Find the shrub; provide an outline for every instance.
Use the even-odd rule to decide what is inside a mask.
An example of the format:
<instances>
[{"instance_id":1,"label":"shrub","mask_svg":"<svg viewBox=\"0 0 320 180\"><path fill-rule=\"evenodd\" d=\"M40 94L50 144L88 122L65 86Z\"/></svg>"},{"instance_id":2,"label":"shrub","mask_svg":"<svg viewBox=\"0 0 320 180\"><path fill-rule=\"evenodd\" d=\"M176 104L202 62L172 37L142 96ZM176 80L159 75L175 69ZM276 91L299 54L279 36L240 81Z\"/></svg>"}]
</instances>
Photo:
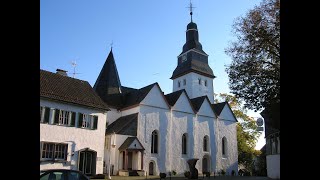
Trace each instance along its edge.
<instances>
[{"instance_id":1,"label":"shrub","mask_svg":"<svg viewBox=\"0 0 320 180\"><path fill-rule=\"evenodd\" d=\"M225 175L226 173L226 171L222 169L221 172L222 175Z\"/></svg>"},{"instance_id":2,"label":"shrub","mask_svg":"<svg viewBox=\"0 0 320 180\"><path fill-rule=\"evenodd\" d=\"M172 174L175 175L177 174L175 170L172 170Z\"/></svg>"},{"instance_id":3,"label":"shrub","mask_svg":"<svg viewBox=\"0 0 320 180\"><path fill-rule=\"evenodd\" d=\"M235 176L235 172L236 171L232 170L231 175L234 176Z\"/></svg>"},{"instance_id":4,"label":"shrub","mask_svg":"<svg viewBox=\"0 0 320 180\"><path fill-rule=\"evenodd\" d=\"M166 178L166 173L160 173L160 178L163 179L161 178Z\"/></svg>"},{"instance_id":5,"label":"shrub","mask_svg":"<svg viewBox=\"0 0 320 180\"><path fill-rule=\"evenodd\" d=\"M189 178L190 175L190 171L185 171L184 174L185 177L188 178Z\"/></svg>"}]
</instances>

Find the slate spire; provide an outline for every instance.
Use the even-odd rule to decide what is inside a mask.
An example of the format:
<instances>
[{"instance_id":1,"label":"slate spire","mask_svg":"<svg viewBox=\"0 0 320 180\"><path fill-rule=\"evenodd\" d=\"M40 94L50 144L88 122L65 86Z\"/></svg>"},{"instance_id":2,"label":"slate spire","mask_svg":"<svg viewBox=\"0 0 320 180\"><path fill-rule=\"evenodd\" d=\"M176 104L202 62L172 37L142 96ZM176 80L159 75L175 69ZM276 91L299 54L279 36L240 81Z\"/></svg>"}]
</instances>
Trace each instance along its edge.
<instances>
[{"instance_id":1,"label":"slate spire","mask_svg":"<svg viewBox=\"0 0 320 180\"><path fill-rule=\"evenodd\" d=\"M121 94L121 85L120 80L117 69L112 50L112 47L110 51L110 52L102 68L93 88L101 98L105 101L107 101L108 97L111 95L117 95Z\"/></svg>"},{"instance_id":2,"label":"slate spire","mask_svg":"<svg viewBox=\"0 0 320 180\"><path fill-rule=\"evenodd\" d=\"M192 8L194 8L190 2L190 7L191 22L187 25L186 36L186 41L183 47L182 51L178 57L178 64L172 75L170 79L175 79L188 73L193 72L212 78L214 78L215 77L212 70L209 66L208 59L208 55L203 51L201 43L199 41L199 36L198 32L197 25L192 19Z\"/></svg>"}]
</instances>

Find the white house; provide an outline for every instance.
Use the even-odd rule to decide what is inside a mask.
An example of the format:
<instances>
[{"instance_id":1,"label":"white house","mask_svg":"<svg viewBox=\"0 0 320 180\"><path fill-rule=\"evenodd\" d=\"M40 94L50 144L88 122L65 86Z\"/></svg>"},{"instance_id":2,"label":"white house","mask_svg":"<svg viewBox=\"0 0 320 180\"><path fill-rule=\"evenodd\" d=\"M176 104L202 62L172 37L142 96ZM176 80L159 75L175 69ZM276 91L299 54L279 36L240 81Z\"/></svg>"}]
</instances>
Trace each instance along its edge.
<instances>
[{"instance_id":1,"label":"white house","mask_svg":"<svg viewBox=\"0 0 320 180\"><path fill-rule=\"evenodd\" d=\"M216 172L224 170L229 174L233 171L237 174L238 167L237 134L236 126L237 120L227 102L214 104L213 89L213 72L208 63L208 55L202 50L202 46L199 41L197 25L192 21L187 25L186 38L182 53L178 57L178 64L171 77L173 81L173 92L165 95L157 82L139 89L130 88L121 85L112 50L112 48L93 87L96 92L111 110L108 114L108 126L106 130L105 155L105 167L104 172L109 172L113 175L157 175L161 172L167 173L175 171L180 175L189 170L187 160L194 158L198 159L196 166L200 174L204 172Z\"/></svg>"},{"instance_id":2,"label":"white house","mask_svg":"<svg viewBox=\"0 0 320 180\"><path fill-rule=\"evenodd\" d=\"M56 73L40 70L40 170L58 168L79 170L88 175L103 174L104 145L107 112L108 110L107 106L94 91L87 81L77 79L68 77L65 71L58 69Z\"/></svg>"}]
</instances>

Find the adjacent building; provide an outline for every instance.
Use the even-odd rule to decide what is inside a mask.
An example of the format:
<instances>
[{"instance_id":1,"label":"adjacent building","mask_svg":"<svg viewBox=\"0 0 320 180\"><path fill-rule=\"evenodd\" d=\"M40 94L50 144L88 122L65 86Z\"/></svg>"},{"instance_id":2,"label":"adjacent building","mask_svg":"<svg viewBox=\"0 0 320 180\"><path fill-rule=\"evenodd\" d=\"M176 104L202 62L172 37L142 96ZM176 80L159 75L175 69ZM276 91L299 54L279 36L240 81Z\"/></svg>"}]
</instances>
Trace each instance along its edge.
<instances>
[{"instance_id":1,"label":"adjacent building","mask_svg":"<svg viewBox=\"0 0 320 180\"><path fill-rule=\"evenodd\" d=\"M89 176L103 173L104 145L104 141L108 107L95 92L87 81L77 79L68 77L66 71L58 69L56 73L49 72L44 70L40 70L40 170L60 168L67 169L72 169L79 170Z\"/></svg>"}]
</instances>

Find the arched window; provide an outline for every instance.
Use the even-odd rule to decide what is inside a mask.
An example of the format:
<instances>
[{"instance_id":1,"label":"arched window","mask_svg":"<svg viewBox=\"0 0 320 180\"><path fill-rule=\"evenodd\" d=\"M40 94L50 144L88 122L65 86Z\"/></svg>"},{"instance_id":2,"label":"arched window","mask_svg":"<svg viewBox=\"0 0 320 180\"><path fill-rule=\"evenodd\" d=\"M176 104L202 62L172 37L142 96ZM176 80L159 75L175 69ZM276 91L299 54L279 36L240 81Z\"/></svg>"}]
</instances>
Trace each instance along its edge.
<instances>
[{"instance_id":1,"label":"arched window","mask_svg":"<svg viewBox=\"0 0 320 180\"><path fill-rule=\"evenodd\" d=\"M158 134L156 130L155 129L152 133L151 148L151 153L158 153Z\"/></svg>"},{"instance_id":2,"label":"arched window","mask_svg":"<svg viewBox=\"0 0 320 180\"><path fill-rule=\"evenodd\" d=\"M183 85L186 85L186 79L183 79Z\"/></svg>"},{"instance_id":3,"label":"arched window","mask_svg":"<svg viewBox=\"0 0 320 180\"><path fill-rule=\"evenodd\" d=\"M178 87L182 86L181 85L181 82L179 80L178 82Z\"/></svg>"},{"instance_id":4,"label":"arched window","mask_svg":"<svg viewBox=\"0 0 320 180\"><path fill-rule=\"evenodd\" d=\"M227 152L227 141L226 137L223 137L222 140L222 155L225 156L226 156Z\"/></svg>"},{"instance_id":5,"label":"arched window","mask_svg":"<svg viewBox=\"0 0 320 180\"><path fill-rule=\"evenodd\" d=\"M209 151L208 148L208 140L209 140L208 136L205 136L203 142L203 150L205 151Z\"/></svg>"},{"instance_id":6,"label":"arched window","mask_svg":"<svg viewBox=\"0 0 320 180\"><path fill-rule=\"evenodd\" d=\"M187 154L187 134L185 134L187 133L183 134L182 139L182 154Z\"/></svg>"},{"instance_id":7,"label":"arched window","mask_svg":"<svg viewBox=\"0 0 320 180\"><path fill-rule=\"evenodd\" d=\"M207 86L207 80L205 80L204 84L205 82L205 86Z\"/></svg>"},{"instance_id":8,"label":"arched window","mask_svg":"<svg viewBox=\"0 0 320 180\"><path fill-rule=\"evenodd\" d=\"M201 78L198 78L198 82L200 86L201 84Z\"/></svg>"}]
</instances>

